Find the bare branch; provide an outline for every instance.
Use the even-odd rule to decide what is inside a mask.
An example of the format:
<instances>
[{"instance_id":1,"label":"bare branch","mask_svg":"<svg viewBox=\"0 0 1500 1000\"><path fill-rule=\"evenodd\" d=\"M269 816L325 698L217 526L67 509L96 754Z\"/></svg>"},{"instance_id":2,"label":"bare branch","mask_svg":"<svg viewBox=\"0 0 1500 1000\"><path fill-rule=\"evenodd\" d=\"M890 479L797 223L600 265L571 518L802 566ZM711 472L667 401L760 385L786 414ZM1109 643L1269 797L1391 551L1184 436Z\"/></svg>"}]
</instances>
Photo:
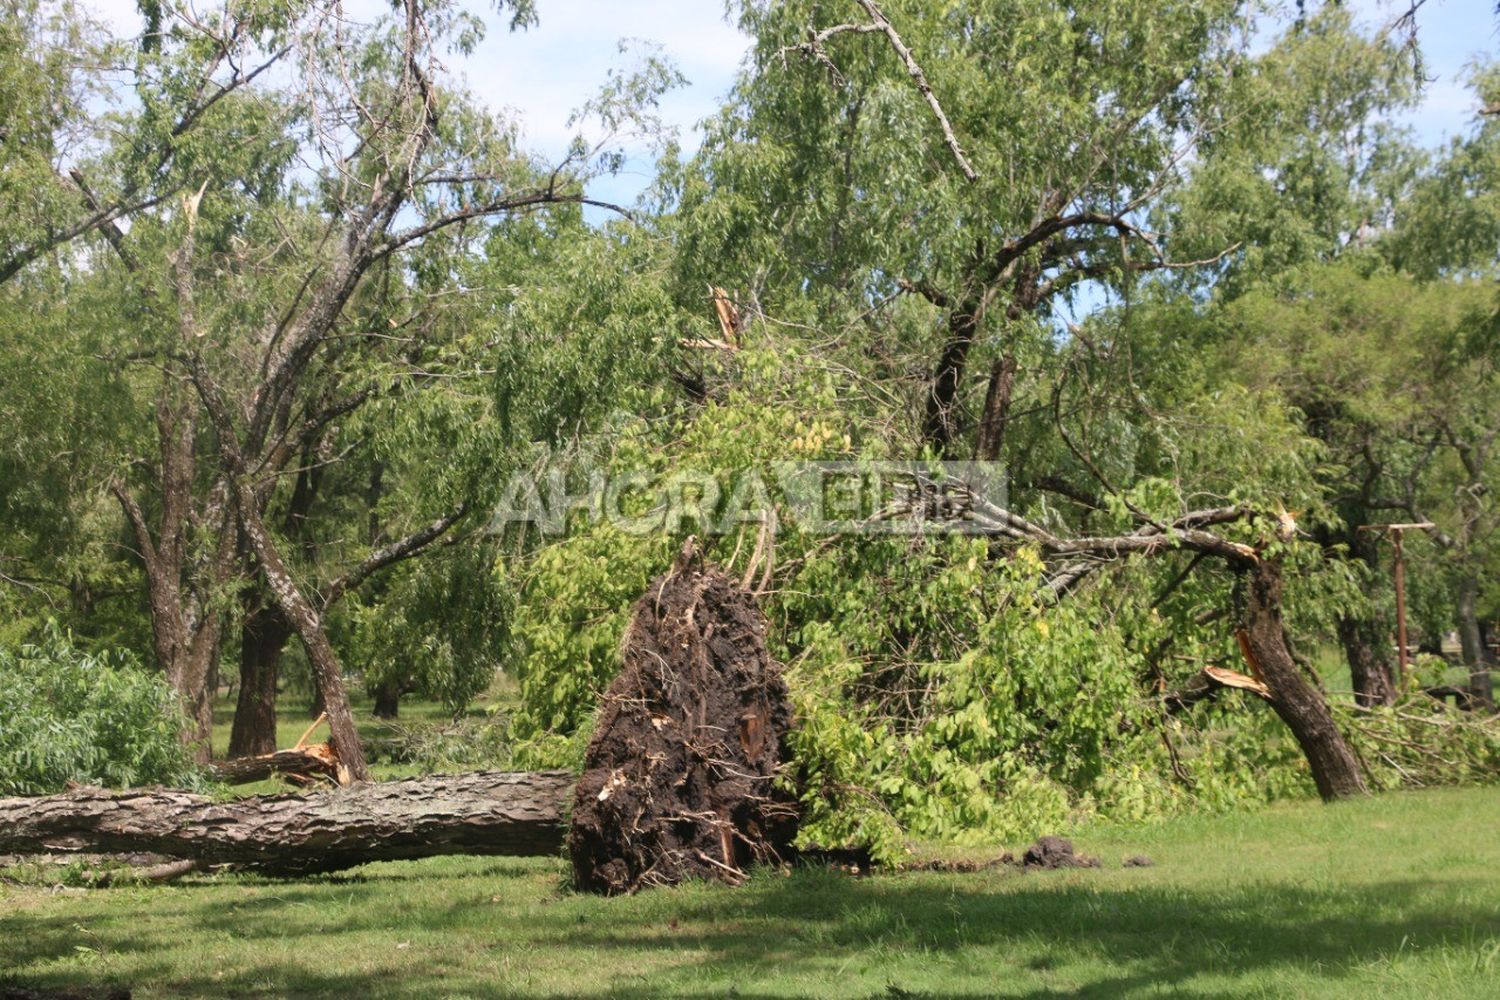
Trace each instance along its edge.
<instances>
[{"instance_id":1,"label":"bare branch","mask_svg":"<svg viewBox=\"0 0 1500 1000\"><path fill-rule=\"evenodd\" d=\"M391 235L385 243L373 251L372 260L377 260L402 247L433 233L465 221L550 204L576 204L607 209L635 222L635 217L629 210L616 204L588 198L580 194L559 194L547 189L480 205L472 206Z\"/></svg>"},{"instance_id":2,"label":"bare branch","mask_svg":"<svg viewBox=\"0 0 1500 1000\"><path fill-rule=\"evenodd\" d=\"M373 552L356 566L332 582L320 602L324 613L349 592L359 586L371 575L386 567L415 555L441 537L468 513L467 505L461 505L453 511L437 519L420 529Z\"/></svg>"},{"instance_id":3,"label":"bare branch","mask_svg":"<svg viewBox=\"0 0 1500 1000\"><path fill-rule=\"evenodd\" d=\"M136 537L142 559L150 569L154 569L156 562L156 553L151 534L143 513L133 497L126 489L123 483L117 479L110 481L109 488L116 497Z\"/></svg>"},{"instance_id":4,"label":"bare branch","mask_svg":"<svg viewBox=\"0 0 1500 1000\"><path fill-rule=\"evenodd\" d=\"M867 12L875 25L884 32L938 121L946 143L965 177L971 183L979 178L967 160L960 146L949 121L916 59L874 0L856 0Z\"/></svg>"}]
</instances>

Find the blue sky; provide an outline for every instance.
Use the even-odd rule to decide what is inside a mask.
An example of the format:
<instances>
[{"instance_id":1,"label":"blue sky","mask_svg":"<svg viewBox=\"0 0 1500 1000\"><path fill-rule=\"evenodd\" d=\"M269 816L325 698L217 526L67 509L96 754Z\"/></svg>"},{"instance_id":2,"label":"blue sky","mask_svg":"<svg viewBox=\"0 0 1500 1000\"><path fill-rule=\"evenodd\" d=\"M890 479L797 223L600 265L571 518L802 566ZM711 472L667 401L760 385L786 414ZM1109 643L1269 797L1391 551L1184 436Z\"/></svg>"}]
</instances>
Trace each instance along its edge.
<instances>
[{"instance_id":1,"label":"blue sky","mask_svg":"<svg viewBox=\"0 0 1500 1000\"><path fill-rule=\"evenodd\" d=\"M597 90L610 66L627 66L632 58L617 51L622 38L656 42L690 81L688 85L666 97L662 117L676 126L687 149L697 146L696 123L716 110L744 57L749 40L724 19L722 0L538 0L540 25L512 35L495 19L488 37L471 57L455 60L450 68L463 74L474 91L493 108L514 110L533 149L547 157L561 156L573 133L566 124L569 114ZM1478 104L1463 86L1464 69L1475 57L1500 53L1493 0L1427 0L1417 15L1430 81L1423 105L1405 118L1425 144L1434 145L1466 129L1474 118ZM598 180L590 193L612 200L631 200L648 181L649 158L634 159L622 177ZM134 0L83 0L101 17L125 35L140 31ZM1350 0L1361 21L1372 26L1384 25L1408 6L1408 0ZM379 0L350 0L345 4L353 16L370 15L385 7ZM476 0L472 7L488 11L489 4Z\"/></svg>"}]
</instances>

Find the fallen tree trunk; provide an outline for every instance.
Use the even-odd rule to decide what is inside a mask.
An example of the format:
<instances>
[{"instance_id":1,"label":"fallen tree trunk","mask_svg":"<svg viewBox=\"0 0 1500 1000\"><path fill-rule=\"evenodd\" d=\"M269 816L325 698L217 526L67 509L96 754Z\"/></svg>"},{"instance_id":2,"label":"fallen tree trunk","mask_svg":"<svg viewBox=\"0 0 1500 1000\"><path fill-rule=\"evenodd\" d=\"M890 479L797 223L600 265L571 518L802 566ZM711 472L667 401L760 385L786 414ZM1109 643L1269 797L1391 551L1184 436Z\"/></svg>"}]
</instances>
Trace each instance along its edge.
<instances>
[{"instance_id":1,"label":"fallen tree trunk","mask_svg":"<svg viewBox=\"0 0 1500 1000\"><path fill-rule=\"evenodd\" d=\"M149 790L118 792L86 787L40 798L0 798L0 852L33 853L73 850L100 852L146 852L211 864L239 864L274 873L301 874L338 870L373 861L408 859L447 854L532 856L558 854L566 833L564 814L574 786L574 775L561 771L487 772L362 784L309 795L260 796L225 802L179 791Z\"/></svg>"},{"instance_id":2,"label":"fallen tree trunk","mask_svg":"<svg viewBox=\"0 0 1500 1000\"><path fill-rule=\"evenodd\" d=\"M1268 702L1294 735L1308 762L1317 790L1326 802L1368 793L1359 763L1336 725L1324 694L1305 679L1289 648L1281 613L1282 579L1281 568L1275 561L1258 561L1245 575L1245 607L1243 627L1237 634L1243 654L1255 677L1264 685Z\"/></svg>"}]
</instances>

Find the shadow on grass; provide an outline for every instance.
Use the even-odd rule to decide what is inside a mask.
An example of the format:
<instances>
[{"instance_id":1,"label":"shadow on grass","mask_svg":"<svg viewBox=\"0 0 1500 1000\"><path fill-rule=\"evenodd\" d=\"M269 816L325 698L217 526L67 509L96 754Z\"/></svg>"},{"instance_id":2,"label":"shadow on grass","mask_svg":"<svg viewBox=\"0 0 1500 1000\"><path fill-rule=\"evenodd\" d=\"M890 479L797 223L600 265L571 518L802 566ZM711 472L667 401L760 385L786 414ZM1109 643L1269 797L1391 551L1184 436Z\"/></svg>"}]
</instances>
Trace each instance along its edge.
<instances>
[{"instance_id":1,"label":"shadow on grass","mask_svg":"<svg viewBox=\"0 0 1500 1000\"><path fill-rule=\"evenodd\" d=\"M451 995L617 996L708 995L763 996L754 985L774 981L840 983L841 964L863 957L873 964L900 962L904 983L952 983L934 989L889 987L881 996L1117 996L1178 989L1200 996L1236 996L1226 983L1238 976L1314 971L1320 978L1345 976L1417 943L1428 949L1500 937L1500 910L1412 879L1320 888L1285 885L1187 888L1133 881L1120 874L844 877L815 870L758 878L742 891L693 888L609 901L548 892L549 871L503 865L468 874L517 877L512 900L491 895L506 883L480 879L470 890L407 899L384 878L298 885L247 884L247 898L209 902L193 891L143 895L139 902L151 919L95 930L99 945L124 956L140 980L162 985L168 995L417 997ZM0 917L4 963L22 969L70 958L79 946L79 917ZM424 934L425 949L369 956L381 968L341 974L320 969L314 957L296 967L269 961L258 944L302 940L354 951L387 949L402 934ZM184 944L172 937L177 926L244 950L236 970L187 970L157 957ZM534 966L525 984L484 979L484 962L452 961L452 952L520 955ZM85 980L86 969L37 981L75 985ZM599 985L599 969L622 969L613 985ZM1208 973L1225 986L1188 981Z\"/></svg>"}]
</instances>

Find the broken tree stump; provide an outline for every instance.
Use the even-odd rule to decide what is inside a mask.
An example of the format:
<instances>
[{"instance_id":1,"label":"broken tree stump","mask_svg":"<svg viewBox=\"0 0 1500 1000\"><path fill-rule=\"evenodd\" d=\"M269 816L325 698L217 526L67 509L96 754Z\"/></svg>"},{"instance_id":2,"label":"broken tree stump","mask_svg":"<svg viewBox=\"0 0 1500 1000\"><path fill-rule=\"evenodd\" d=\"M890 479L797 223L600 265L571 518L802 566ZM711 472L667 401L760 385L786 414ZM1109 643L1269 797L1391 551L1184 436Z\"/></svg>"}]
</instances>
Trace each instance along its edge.
<instances>
[{"instance_id":1,"label":"broken tree stump","mask_svg":"<svg viewBox=\"0 0 1500 1000\"><path fill-rule=\"evenodd\" d=\"M623 644L624 670L608 689L575 796L568 844L577 888L612 894L704 876L738 885L750 864L788 857L798 824L795 802L775 785L792 716L786 685L765 647L765 624L752 596L716 569L705 567L691 538L670 571L653 581L636 605Z\"/></svg>"},{"instance_id":2,"label":"broken tree stump","mask_svg":"<svg viewBox=\"0 0 1500 1000\"><path fill-rule=\"evenodd\" d=\"M342 768L331 745L325 743L301 746L256 756L234 758L213 763L212 767L215 777L229 785L247 784L278 775L297 784L310 785L324 780L341 785L350 784L347 769Z\"/></svg>"},{"instance_id":3,"label":"broken tree stump","mask_svg":"<svg viewBox=\"0 0 1500 1000\"><path fill-rule=\"evenodd\" d=\"M310 725L292 748L258 755L239 757L214 763L212 767L216 777L225 783L232 785L252 783L278 775L295 784L309 786L325 780L340 785L351 784L351 772L340 761L332 743L308 745L307 741L314 731L328 719L324 711Z\"/></svg>"},{"instance_id":4,"label":"broken tree stump","mask_svg":"<svg viewBox=\"0 0 1500 1000\"><path fill-rule=\"evenodd\" d=\"M557 854L566 835L565 810L575 779L566 771L486 772L361 784L308 795L259 796L221 802L200 795L168 790L109 791L97 788L81 788L46 797L0 798L0 852L37 853L71 850L118 853L145 852L213 864L237 864L276 874L303 874L338 870L374 861L407 859L449 854L533 856Z\"/></svg>"}]
</instances>

